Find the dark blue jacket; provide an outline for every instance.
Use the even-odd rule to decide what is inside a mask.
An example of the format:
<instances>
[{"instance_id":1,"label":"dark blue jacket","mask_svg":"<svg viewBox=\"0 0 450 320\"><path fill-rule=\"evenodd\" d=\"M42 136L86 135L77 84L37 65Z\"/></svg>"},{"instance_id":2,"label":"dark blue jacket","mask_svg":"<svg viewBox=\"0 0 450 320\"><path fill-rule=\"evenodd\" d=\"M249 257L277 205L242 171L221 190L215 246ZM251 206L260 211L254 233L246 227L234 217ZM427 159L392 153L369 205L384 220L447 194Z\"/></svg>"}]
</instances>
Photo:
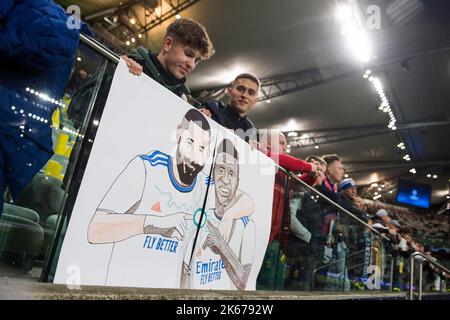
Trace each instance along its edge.
<instances>
[{"instance_id":1,"label":"dark blue jacket","mask_svg":"<svg viewBox=\"0 0 450 320\"><path fill-rule=\"evenodd\" d=\"M0 7L0 147L5 151L6 139L9 146L17 144L17 151L13 156L3 155L9 161L3 169L6 175L6 181L10 186L13 197L17 196L22 189L53 154L51 132L51 117L57 105L33 94L25 88L33 89L54 99L60 99L63 95L75 60L79 37L79 30L67 28L68 17L63 9L50 0L0 0Z\"/></svg>"},{"instance_id":2,"label":"dark blue jacket","mask_svg":"<svg viewBox=\"0 0 450 320\"><path fill-rule=\"evenodd\" d=\"M215 100L204 103L202 107L210 110L212 119L224 127L230 129L234 130L234 133L242 139L246 141L247 143L252 140L257 142L257 130L251 121L246 116L242 117L229 105L226 106L219 101L213 101Z\"/></svg>"}]
</instances>

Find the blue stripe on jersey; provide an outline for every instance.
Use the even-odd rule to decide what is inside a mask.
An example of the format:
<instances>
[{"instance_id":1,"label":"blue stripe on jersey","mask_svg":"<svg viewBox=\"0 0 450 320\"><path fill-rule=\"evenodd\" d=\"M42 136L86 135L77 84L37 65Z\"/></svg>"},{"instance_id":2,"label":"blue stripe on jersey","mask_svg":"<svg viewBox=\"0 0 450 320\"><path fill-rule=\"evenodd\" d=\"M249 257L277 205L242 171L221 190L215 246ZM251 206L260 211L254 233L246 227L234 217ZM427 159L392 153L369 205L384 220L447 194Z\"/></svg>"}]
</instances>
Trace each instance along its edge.
<instances>
[{"instance_id":1,"label":"blue stripe on jersey","mask_svg":"<svg viewBox=\"0 0 450 320\"><path fill-rule=\"evenodd\" d=\"M241 219L242 223L243 221L244 227L246 227L250 220L248 216L244 216L246 217L242 217Z\"/></svg>"},{"instance_id":2,"label":"blue stripe on jersey","mask_svg":"<svg viewBox=\"0 0 450 320\"><path fill-rule=\"evenodd\" d=\"M149 162L153 167L161 165L167 167L170 180L172 184L178 191L186 193L192 191L195 186L197 178L197 176L191 185L186 187L180 185L173 175L172 161L172 157L159 151L155 151L148 155L140 155L140 158L144 160Z\"/></svg>"},{"instance_id":3,"label":"blue stripe on jersey","mask_svg":"<svg viewBox=\"0 0 450 320\"><path fill-rule=\"evenodd\" d=\"M168 163L171 157L170 156L159 151L155 151L148 155L140 155L140 156L143 160L147 160L152 166L162 165L167 167L168 165Z\"/></svg>"},{"instance_id":4,"label":"blue stripe on jersey","mask_svg":"<svg viewBox=\"0 0 450 320\"><path fill-rule=\"evenodd\" d=\"M207 178L206 176L205 183L207 185L214 185L214 183L215 183L213 178L209 176Z\"/></svg>"}]
</instances>

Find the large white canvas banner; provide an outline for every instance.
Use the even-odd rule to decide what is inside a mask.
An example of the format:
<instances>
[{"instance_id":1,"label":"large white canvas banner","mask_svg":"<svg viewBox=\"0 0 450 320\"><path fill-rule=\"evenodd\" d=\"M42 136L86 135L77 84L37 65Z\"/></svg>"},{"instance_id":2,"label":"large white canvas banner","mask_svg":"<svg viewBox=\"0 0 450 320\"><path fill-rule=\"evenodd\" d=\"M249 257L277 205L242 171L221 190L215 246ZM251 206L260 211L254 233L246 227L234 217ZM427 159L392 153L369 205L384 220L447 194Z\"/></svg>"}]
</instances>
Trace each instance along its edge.
<instances>
[{"instance_id":1,"label":"large white canvas banner","mask_svg":"<svg viewBox=\"0 0 450 320\"><path fill-rule=\"evenodd\" d=\"M204 116L184 101L146 76L137 77L130 74L125 64L119 62L71 216L59 258L54 283L73 285L96 285L161 288L254 290L258 273L266 250L270 229L275 167L273 161L230 132Z\"/></svg>"}]
</instances>

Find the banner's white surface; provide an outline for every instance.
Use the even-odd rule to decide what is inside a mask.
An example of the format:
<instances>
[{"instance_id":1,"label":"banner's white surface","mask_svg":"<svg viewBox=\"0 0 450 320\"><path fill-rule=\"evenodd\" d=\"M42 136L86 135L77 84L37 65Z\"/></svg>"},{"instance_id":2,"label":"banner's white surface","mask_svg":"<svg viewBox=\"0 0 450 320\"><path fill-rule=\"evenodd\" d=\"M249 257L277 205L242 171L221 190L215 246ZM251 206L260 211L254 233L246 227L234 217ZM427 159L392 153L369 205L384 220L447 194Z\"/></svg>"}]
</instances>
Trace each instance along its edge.
<instances>
[{"instance_id":1,"label":"banner's white surface","mask_svg":"<svg viewBox=\"0 0 450 320\"><path fill-rule=\"evenodd\" d=\"M207 118L210 130L193 125L181 129L182 120L192 108L184 101L146 76L137 77L130 74L122 60L118 65L74 207L59 258L54 283L73 285L98 285L159 288L233 289L255 290L257 276L263 260L270 232L274 177L274 164L271 160L249 146L239 138ZM204 165L202 172L195 171L193 183L183 185L190 168L176 166L177 155L181 157L192 157ZM217 150L213 160L214 151L226 137L238 154L230 158ZM204 202L206 215L202 220L198 239L193 252L192 247ZM209 177L213 161L223 169L213 166L213 175ZM241 270L250 270L248 276ZM208 182L209 192L205 201ZM238 157L238 163L232 163Z\"/></svg>"}]
</instances>

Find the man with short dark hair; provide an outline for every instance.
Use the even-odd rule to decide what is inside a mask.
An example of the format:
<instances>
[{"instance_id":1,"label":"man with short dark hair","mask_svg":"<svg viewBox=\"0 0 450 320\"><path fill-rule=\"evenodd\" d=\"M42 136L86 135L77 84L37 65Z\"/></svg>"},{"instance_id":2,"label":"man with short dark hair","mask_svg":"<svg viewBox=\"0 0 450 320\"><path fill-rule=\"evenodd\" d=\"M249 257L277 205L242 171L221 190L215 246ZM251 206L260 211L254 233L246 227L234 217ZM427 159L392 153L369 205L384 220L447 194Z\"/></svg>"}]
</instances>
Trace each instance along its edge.
<instances>
[{"instance_id":1,"label":"man with short dark hair","mask_svg":"<svg viewBox=\"0 0 450 320\"><path fill-rule=\"evenodd\" d=\"M180 97L187 98L190 92L185 84L187 75L194 70L200 61L209 59L214 53L214 48L204 27L199 23L191 19L183 18L177 20L168 26L161 51L158 53L153 52L141 46L132 51L128 56L121 56L126 62L130 72L138 76L143 72Z\"/></svg>"},{"instance_id":2,"label":"man with short dark hair","mask_svg":"<svg viewBox=\"0 0 450 320\"><path fill-rule=\"evenodd\" d=\"M341 182L344 176L344 171L343 167L342 162L339 156L335 154L325 155L321 157L327 164L326 176L324 180L324 183L327 187L329 189L336 193L337 191L337 184Z\"/></svg>"},{"instance_id":3,"label":"man with short dark hair","mask_svg":"<svg viewBox=\"0 0 450 320\"><path fill-rule=\"evenodd\" d=\"M206 102L200 111L224 127L233 130L235 134L247 142L255 143L257 140L257 131L252 122L248 119L247 115L258 101L260 82L257 77L248 73L244 73L237 76L232 83L230 88L228 88L229 104L226 106L219 101L212 101Z\"/></svg>"},{"instance_id":4,"label":"man with short dark hair","mask_svg":"<svg viewBox=\"0 0 450 320\"><path fill-rule=\"evenodd\" d=\"M342 227L345 227L345 223L340 225L340 215L344 215L346 213L341 213L331 206L324 213L324 221L323 230L326 235L326 248L325 255L332 258L336 263L329 268L337 274L339 280L342 279L343 283L337 286L341 288L344 287L346 291L350 289L350 285L345 264L345 258L348 253L348 248L342 236ZM341 159L338 155L334 154L322 156L323 160L327 163L326 174L322 185L323 189L322 193L326 193L327 190L331 194L334 201L338 202L340 199L337 186L342 180L344 176L344 171ZM329 276L327 279L327 288L332 290L336 289L334 282ZM347 220L347 215L343 220Z\"/></svg>"}]
</instances>

